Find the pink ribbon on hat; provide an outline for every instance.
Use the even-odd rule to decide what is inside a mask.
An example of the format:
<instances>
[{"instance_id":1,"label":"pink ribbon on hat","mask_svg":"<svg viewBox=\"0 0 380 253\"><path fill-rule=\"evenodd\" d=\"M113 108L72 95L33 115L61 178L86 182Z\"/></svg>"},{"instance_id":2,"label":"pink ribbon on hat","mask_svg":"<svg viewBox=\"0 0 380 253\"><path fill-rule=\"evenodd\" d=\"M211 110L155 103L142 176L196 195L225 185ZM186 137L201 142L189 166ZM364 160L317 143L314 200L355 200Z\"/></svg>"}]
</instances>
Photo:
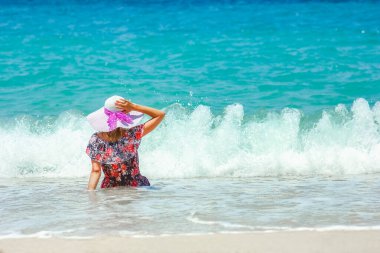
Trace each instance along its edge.
<instances>
[{"instance_id":1,"label":"pink ribbon on hat","mask_svg":"<svg viewBox=\"0 0 380 253\"><path fill-rule=\"evenodd\" d=\"M114 111L116 112L111 111L106 108L104 108L104 112L108 117L107 123L109 127L110 132L111 131L115 129L116 129L117 123L118 120L122 122L125 125L132 124L133 122L131 116L120 111Z\"/></svg>"}]
</instances>

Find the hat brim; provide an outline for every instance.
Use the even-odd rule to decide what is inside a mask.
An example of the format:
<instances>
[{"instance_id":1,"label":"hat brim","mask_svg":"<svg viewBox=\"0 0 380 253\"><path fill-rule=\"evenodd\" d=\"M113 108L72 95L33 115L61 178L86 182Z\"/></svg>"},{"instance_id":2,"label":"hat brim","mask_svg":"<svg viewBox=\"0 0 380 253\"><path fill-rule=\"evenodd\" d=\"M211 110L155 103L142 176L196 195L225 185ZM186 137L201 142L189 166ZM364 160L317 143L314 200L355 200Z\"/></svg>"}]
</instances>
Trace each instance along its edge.
<instances>
[{"instance_id":1,"label":"hat brim","mask_svg":"<svg viewBox=\"0 0 380 253\"><path fill-rule=\"evenodd\" d=\"M110 132L109 127L107 122L108 118L108 117L104 112L104 107L101 107L101 108L94 112L90 114L86 117L91 126L97 131L102 132ZM142 119L144 115L143 113L135 111L132 111L127 114L131 116L133 122L130 124L124 125L121 121L117 121L117 127L127 128L127 129L135 126L139 124L139 123Z\"/></svg>"}]
</instances>

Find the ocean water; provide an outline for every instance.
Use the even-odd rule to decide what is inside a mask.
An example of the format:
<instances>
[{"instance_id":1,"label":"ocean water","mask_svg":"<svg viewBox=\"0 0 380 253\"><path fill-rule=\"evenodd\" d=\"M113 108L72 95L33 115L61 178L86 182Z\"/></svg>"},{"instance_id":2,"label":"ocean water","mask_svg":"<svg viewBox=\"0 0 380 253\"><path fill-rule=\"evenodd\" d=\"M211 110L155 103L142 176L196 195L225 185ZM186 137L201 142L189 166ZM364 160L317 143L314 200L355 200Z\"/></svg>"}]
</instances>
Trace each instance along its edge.
<instances>
[{"instance_id":1,"label":"ocean water","mask_svg":"<svg viewBox=\"0 0 380 253\"><path fill-rule=\"evenodd\" d=\"M125 236L291 230L380 229L380 77L380 3L376 1L71 1L37 1L0 1L0 216L0 237L31 236L63 236L68 237L114 235ZM152 183L152 187L107 189L90 192L86 190L90 167L89 159L84 152L89 138L93 132L84 116L99 108L107 97L115 94L121 95L137 103L159 108L167 112L165 120L155 131L144 137L140 147L140 170Z\"/></svg>"}]
</instances>

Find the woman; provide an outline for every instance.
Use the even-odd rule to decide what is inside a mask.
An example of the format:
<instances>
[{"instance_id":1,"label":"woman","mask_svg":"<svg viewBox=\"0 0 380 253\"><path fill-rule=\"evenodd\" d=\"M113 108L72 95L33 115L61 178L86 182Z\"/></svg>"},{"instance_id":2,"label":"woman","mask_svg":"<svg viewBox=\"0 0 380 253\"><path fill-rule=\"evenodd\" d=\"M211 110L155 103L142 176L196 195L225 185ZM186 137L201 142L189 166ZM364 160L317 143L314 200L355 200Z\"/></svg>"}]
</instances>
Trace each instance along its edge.
<instances>
[{"instance_id":1,"label":"woman","mask_svg":"<svg viewBox=\"0 0 380 253\"><path fill-rule=\"evenodd\" d=\"M91 158L92 168L88 185L88 190L95 190L101 175L101 170L103 170L104 178L101 184L101 188L107 188L119 186L149 186L150 184L148 179L140 174L139 168L138 149L142 137L148 134L160 124L165 115L165 112L149 107L132 103L119 96L112 96L106 100L103 107L87 116L88 121L97 132L92 135L86 150L87 155ZM138 124L145 113L153 118L142 124Z\"/></svg>"}]
</instances>

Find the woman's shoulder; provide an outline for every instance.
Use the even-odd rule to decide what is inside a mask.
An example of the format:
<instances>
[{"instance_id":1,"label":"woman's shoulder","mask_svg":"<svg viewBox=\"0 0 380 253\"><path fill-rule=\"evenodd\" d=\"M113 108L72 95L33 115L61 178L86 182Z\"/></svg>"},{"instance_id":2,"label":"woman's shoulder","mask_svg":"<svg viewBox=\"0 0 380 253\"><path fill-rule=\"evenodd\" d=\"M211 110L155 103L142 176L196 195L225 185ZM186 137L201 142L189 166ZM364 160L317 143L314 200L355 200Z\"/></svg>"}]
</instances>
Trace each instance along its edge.
<instances>
[{"instance_id":1,"label":"woman's shoulder","mask_svg":"<svg viewBox=\"0 0 380 253\"><path fill-rule=\"evenodd\" d=\"M92 134L89 140L89 143L92 144L106 144L107 142L101 138L99 137L98 132L96 132Z\"/></svg>"},{"instance_id":2,"label":"woman's shoulder","mask_svg":"<svg viewBox=\"0 0 380 253\"><path fill-rule=\"evenodd\" d=\"M126 130L124 137L125 136L130 138L141 139L142 135L143 127L144 127L144 123L142 124L140 124L130 128Z\"/></svg>"},{"instance_id":3,"label":"woman's shoulder","mask_svg":"<svg viewBox=\"0 0 380 253\"><path fill-rule=\"evenodd\" d=\"M90 141L95 141L99 139L98 134L97 136L97 132L93 133L90 137Z\"/></svg>"}]
</instances>

